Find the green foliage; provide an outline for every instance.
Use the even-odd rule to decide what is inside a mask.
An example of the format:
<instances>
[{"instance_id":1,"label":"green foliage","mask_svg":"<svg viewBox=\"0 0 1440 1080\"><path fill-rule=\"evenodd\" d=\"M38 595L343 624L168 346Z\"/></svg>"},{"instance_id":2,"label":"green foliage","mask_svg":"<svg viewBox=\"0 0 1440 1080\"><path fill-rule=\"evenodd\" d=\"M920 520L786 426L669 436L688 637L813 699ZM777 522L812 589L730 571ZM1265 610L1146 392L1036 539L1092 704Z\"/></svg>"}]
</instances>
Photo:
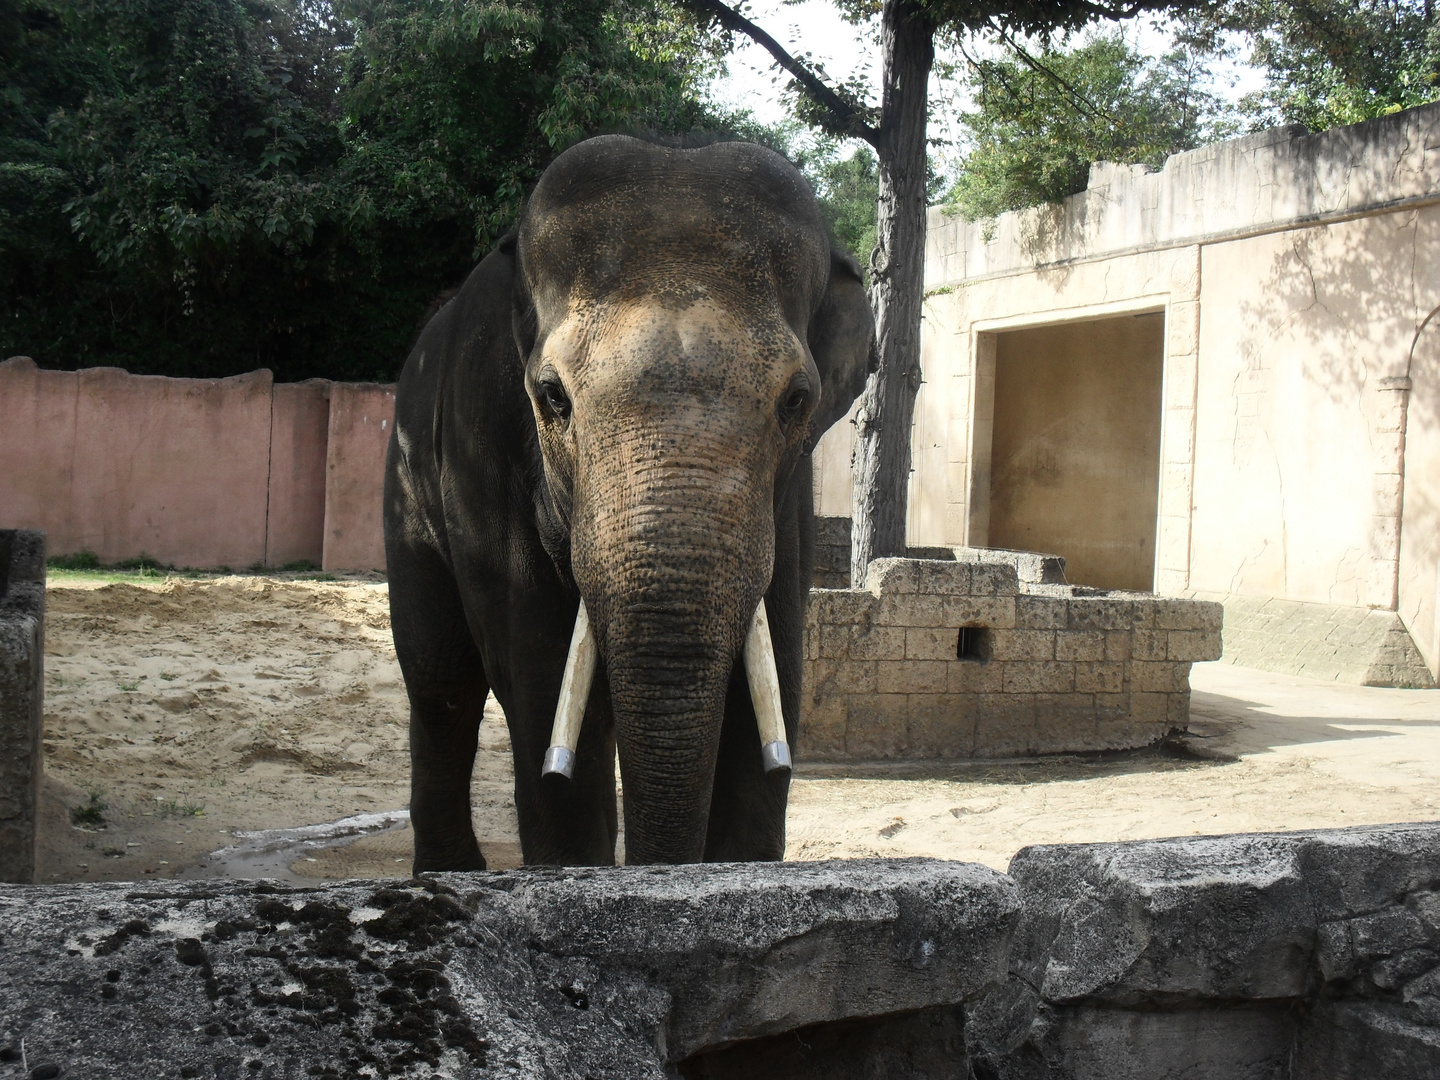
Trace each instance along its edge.
<instances>
[{"instance_id":1,"label":"green foliage","mask_svg":"<svg viewBox=\"0 0 1440 1080\"><path fill-rule=\"evenodd\" d=\"M1144 57L1117 31L1094 35L1071 48L1046 45L1035 52L995 59L971 58L964 80L976 107L960 117L971 143L950 196L948 203L971 220L1064 198L1086 187L1090 163L1103 160L1131 164L1161 165L1166 157L1228 133L1220 101L1202 88L1199 50L1179 46L1157 61Z\"/></svg>"},{"instance_id":2,"label":"green foliage","mask_svg":"<svg viewBox=\"0 0 1440 1080\"><path fill-rule=\"evenodd\" d=\"M75 827L91 831L106 829L107 821L105 814L109 807L99 790L90 790L88 794L88 801L70 808L69 812L71 823Z\"/></svg>"},{"instance_id":3,"label":"green foliage","mask_svg":"<svg viewBox=\"0 0 1440 1080\"><path fill-rule=\"evenodd\" d=\"M876 243L877 226L878 176L876 157L866 148L856 148L848 158L833 158L820 164L816 170L819 182L817 188L823 212L835 238L866 268Z\"/></svg>"},{"instance_id":4,"label":"green foliage","mask_svg":"<svg viewBox=\"0 0 1440 1080\"><path fill-rule=\"evenodd\" d=\"M83 550L74 554L53 556L47 558L47 568L77 571L98 569L100 565L97 555L93 551Z\"/></svg>"},{"instance_id":5,"label":"green foliage","mask_svg":"<svg viewBox=\"0 0 1440 1080\"><path fill-rule=\"evenodd\" d=\"M1247 33L1252 43L1251 62L1268 74L1265 88L1241 104L1255 127L1282 123L1299 123L1317 131L1386 114L1440 99L1440 19L1431 0L1231 0L1210 17L1215 26Z\"/></svg>"},{"instance_id":6,"label":"green foliage","mask_svg":"<svg viewBox=\"0 0 1440 1080\"><path fill-rule=\"evenodd\" d=\"M325 0L0 0L0 356L26 352L48 367L118 364L136 372L217 376L269 366L280 380L312 377L392 379L423 316L512 220L523 192L553 154L589 132L617 129L689 130L706 120L698 87L709 63L705 42L660 0L341 0L337 8Z\"/></svg>"}]
</instances>

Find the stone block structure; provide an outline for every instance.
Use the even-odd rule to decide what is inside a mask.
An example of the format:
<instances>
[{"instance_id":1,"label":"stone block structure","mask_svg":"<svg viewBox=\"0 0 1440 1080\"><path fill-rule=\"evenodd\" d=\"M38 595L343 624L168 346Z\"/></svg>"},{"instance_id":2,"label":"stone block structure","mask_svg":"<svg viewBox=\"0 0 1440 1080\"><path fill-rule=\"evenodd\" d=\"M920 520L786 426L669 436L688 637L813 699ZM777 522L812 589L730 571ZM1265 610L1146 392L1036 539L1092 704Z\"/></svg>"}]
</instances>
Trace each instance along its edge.
<instances>
[{"instance_id":1,"label":"stone block structure","mask_svg":"<svg viewBox=\"0 0 1440 1080\"><path fill-rule=\"evenodd\" d=\"M42 763L45 554L45 533L23 530L0 530L0 882L30 882L35 873L36 816Z\"/></svg>"},{"instance_id":2,"label":"stone block structure","mask_svg":"<svg viewBox=\"0 0 1440 1080\"><path fill-rule=\"evenodd\" d=\"M1220 657L1222 608L1216 603L1065 585L1063 559L1031 553L961 548L953 560L883 559L871 563L863 590L813 590L806 619L806 695L798 751L802 761L829 762L995 757L1144 746L1187 726L1190 664Z\"/></svg>"},{"instance_id":3,"label":"stone block structure","mask_svg":"<svg viewBox=\"0 0 1440 1080\"><path fill-rule=\"evenodd\" d=\"M224 1078L449 1076L459 1080L512 1076L781 1080L1362 1080L1440 1076L1440 824L1413 824L1341 830L1025 848L1005 875L971 864L922 859L618 868L542 868L291 889L247 881L0 886L0 1077L105 1076Z\"/></svg>"}]
</instances>

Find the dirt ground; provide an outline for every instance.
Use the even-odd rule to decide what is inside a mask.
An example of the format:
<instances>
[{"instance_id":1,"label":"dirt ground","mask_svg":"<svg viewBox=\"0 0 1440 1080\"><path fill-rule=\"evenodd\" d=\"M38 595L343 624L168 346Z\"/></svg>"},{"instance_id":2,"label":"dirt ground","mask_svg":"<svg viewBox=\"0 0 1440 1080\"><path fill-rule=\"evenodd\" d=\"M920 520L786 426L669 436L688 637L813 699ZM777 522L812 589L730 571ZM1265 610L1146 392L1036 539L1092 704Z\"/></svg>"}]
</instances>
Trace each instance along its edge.
<instances>
[{"instance_id":1,"label":"dirt ground","mask_svg":"<svg viewBox=\"0 0 1440 1080\"><path fill-rule=\"evenodd\" d=\"M408 873L411 837L401 812L409 800L405 693L390 640L386 586L376 579L304 580L291 576L169 580L71 575L54 577L47 592L45 777L39 881L119 880L235 873L331 878ZM1002 869L1023 845L1440 819L1440 693L1339 686L1208 663L1195 668L1191 735L1164 747L1116 754L865 769L802 766L791 788L788 858L918 855L978 861ZM508 739L493 700L482 731L473 792L476 831L492 868L518 864ZM321 836L302 828L340 822Z\"/></svg>"}]
</instances>

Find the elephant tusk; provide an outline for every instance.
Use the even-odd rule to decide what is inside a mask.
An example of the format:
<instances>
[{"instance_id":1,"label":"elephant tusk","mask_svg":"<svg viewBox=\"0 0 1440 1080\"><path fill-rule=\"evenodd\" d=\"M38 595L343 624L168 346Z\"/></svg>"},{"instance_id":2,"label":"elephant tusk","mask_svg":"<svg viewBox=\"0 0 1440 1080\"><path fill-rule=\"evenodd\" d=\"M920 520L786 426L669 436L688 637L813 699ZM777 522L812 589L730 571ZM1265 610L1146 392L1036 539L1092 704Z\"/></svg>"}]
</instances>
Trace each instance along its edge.
<instances>
[{"instance_id":1,"label":"elephant tusk","mask_svg":"<svg viewBox=\"0 0 1440 1080\"><path fill-rule=\"evenodd\" d=\"M583 599L578 610L563 676L550 742L542 764L541 776L555 774L569 779L573 777L578 741L596 666L597 648Z\"/></svg>"},{"instance_id":2,"label":"elephant tusk","mask_svg":"<svg viewBox=\"0 0 1440 1080\"><path fill-rule=\"evenodd\" d=\"M781 770L790 771L791 757L785 730L776 662L765 604L762 598L745 641L744 661L761 743L762 763L766 774Z\"/></svg>"}]
</instances>

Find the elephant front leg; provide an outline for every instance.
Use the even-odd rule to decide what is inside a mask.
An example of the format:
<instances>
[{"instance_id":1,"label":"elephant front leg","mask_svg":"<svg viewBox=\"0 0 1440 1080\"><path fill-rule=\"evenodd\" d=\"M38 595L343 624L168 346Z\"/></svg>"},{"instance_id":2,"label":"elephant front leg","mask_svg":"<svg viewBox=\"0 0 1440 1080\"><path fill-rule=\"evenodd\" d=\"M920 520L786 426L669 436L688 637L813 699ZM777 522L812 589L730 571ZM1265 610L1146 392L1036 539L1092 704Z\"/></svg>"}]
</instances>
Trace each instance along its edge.
<instances>
[{"instance_id":1,"label":"elephant front leg","mask_svg":"<svg viewBox=\"0 0 1440 1080\"><path fill-rule=\"evenodd\" d=\"M525 681L506 696L512 700L506 710L515 764L515 800L523 857L526 865L613 865L618 826L616 801L614 724L609 705L609 691L603 672L597 674L580 734L573 778L541 777L541 766L552 733L559 674L547 671Z\"/></svg>"},{"instance_id":2,"label":"elephant front leg","mask_svg":"<svg viewBox=\"0 0 1440 1080\"><path fill-rule=\"evenodd\" d=\"M414 872L472 870L484 870L487 866L473 832L470 800L471 780L487 689L482 679L449 699L417 706L412 700L410 723L411 770L411 819L415 840Z\"/></svg>"}]
</instances>

